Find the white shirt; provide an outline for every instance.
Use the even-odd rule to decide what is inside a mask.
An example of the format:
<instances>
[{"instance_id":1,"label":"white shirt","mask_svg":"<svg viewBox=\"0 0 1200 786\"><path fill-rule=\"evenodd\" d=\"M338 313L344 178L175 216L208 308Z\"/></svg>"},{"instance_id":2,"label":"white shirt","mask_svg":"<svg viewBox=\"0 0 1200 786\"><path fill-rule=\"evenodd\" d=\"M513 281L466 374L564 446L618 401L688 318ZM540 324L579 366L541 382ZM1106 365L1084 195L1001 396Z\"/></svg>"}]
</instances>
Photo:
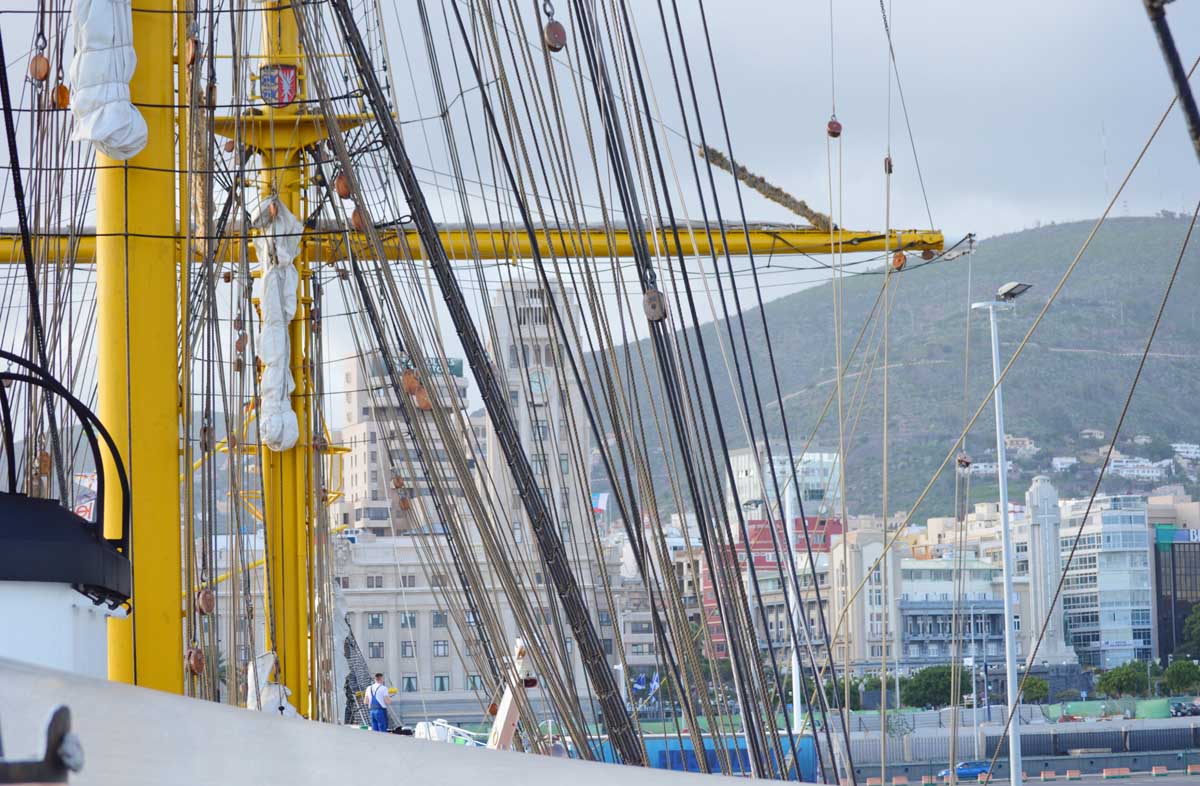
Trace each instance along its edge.
<instances>
[{"instance_id":1,"label":"white shirt","mask_svg":"<svg viewBox=\"0 0 1200 786\"><path fill-rule=\"evenodd\" d=\"M366 705L370 708L375 708L376 703L386 708L389 703L388 690L386 685L376 682L369 686L366 690L364 698Z\"/></svg>"}]
</instances>

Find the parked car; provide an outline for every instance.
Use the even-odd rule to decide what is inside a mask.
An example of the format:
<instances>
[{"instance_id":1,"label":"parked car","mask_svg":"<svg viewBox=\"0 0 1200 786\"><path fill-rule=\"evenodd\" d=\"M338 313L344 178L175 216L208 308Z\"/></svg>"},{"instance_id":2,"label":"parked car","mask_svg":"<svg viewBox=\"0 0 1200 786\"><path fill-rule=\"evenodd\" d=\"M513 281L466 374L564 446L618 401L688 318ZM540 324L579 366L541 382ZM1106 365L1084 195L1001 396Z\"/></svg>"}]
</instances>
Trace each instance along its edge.
<instances>
[{"instance_id":1,"label":"parked car","mask_svg":"<svg viewBox=\"0 0 1200 786\"><path fill-rule=\"evenodd\" d=\"M1171 704L1170 709L1170 713L1172 717L1177 717L1196 716L1200 715L1200 705L1193 703L1176 702Z\"/></svg>"},{"instance_id":2,"label":"parked car","mask_svg":"<svg viewBox=\"0 0 1200 786\"><path fill-rule=\"evenodd\" d=\"M989 768L989 762L985 761L965 761L957 763L956 769L956 779L968 779L972 781L976 780L978 776L988 772ZM947 768L938 773L939 778L949 777L951 769Z\"/></svg>"}]
</instances>

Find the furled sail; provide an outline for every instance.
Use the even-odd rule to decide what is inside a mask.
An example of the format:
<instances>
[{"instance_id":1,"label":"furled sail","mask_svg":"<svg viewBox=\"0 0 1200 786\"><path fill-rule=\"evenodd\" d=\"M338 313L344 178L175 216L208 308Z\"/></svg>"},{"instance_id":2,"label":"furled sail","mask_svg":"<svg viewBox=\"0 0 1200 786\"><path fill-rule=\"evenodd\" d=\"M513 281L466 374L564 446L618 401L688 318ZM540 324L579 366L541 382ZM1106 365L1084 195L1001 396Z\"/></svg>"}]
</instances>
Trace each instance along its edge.
<instances>
[{"instance_id":1,"label":"furled sail","mask_svg":"<svg viewBox=\"0 0 1200 786\"><path fill-rule=\"evenodd\" d=\"M127 160L140 152L147 145L148 131L145 120L131 102L129 82L132 78L137 62L132 33L132 8L130 0L75 0L72 13L74 54L68 70L73 92L70 105L74 120L73 140L90 142L97 150L115 160Z\"/></svg>"},{"instance_id":2,"label":"furled sail","mask_svg":"<svg viewBox=\"0 0 1200 786\"><path fill-rule=\"evenodd\" d=\"M261 206L253 223L260 231L254 242L262 274L259 282L262 319L257 348L263 366L260 387L261 403L259 417L262 440L273 451L286 451L297 443L299 433L297 418L291 407L290 396L296 386L290 368L290 344L288 327L297 310L298 273L292 264L300 249L303 226L278 199L272 199Z\"/></svg>"}]
</instances>

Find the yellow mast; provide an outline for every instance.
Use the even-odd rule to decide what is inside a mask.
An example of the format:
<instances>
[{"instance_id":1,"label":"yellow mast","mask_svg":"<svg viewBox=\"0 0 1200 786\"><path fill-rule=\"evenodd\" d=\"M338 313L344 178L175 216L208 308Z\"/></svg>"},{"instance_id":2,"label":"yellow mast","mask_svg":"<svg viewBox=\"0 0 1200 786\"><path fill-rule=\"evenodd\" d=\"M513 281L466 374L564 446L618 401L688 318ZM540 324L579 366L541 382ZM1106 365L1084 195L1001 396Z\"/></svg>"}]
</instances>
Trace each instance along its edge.
<instances>
[{"instance_id":1,"label":"yellow mast","mask_svg":"<svg viewBox=\"0 0 1200 786\"><path fill-rule=\"evenodd\" d=\"M303 716L310 717L317 707L312 694L309 579L312 526L316 511L312 480L314 471L311 419L312 382L308 366L311 270L303 254L295 262L301 279L297 311L289 327L291 370L296 383L291 405L297 416L299 435L294 448L280 452L263 449L263 510L270 569L267 584L273 606L267 646L274 649L278 661L274 680L290 689L290 700ZM303 221L301 147L314 141L299 130L298 123L303 124L305 78L295 17L288 2L272 2L263 5L262 65L296 69L296 99L281 108L264 102L263 113L258 119L256 145L262 153L262 167L259 186L264 205L272 196Z\"/></svg>"},{"instance_id":2,"label":"yellow mast","mask_svg":"<svg viewBox=\"0 0 1200 786\"><path fill-rule=\"evenodd\" d=\"M134 593L131 618L110 620L108 635L108 669L110 679L176 693L183 690L183 654L180 591L182 584L179 520L178 374L176 370L176 288L175 217L173 53L174 30L171 0L140 0L133 19L133 44L139 59L130 87L132 100L148 123L149 140L145 149L125 165L97 153L96 243L98 388L98 415L113 435L132 480L133 490L132 540ZM119 495L109 495L105 513L106 535L116 536L120 525ZM114 470L106 465L106 474L115 478Z\"/></svg>"}]
</instances>

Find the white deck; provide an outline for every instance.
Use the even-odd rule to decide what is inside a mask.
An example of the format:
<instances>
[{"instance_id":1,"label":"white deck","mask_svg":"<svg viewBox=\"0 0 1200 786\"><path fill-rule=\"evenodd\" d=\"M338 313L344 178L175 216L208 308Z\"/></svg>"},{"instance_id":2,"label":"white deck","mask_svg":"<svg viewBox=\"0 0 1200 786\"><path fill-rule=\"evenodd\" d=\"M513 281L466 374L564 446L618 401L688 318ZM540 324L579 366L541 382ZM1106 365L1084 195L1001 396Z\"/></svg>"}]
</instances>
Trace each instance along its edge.
<instances>
[{"instance_id":1,"label":"white deck","mask_svg":"<svg viewBox=\"0 0 1200 786\"><path fill-rule=\"evenodd\" d=\"M41 757L47 720L54 704L66 704L71 710L73 731L79 736L86 757L83 771L70 777L72 784L227 786L285 784L402 784L406 786L465 784L472 786L609 786L732 785L745 779L628 767L458 746L263 715L259 713L0 659L0 724L5 758Z\"/></svg>"}]
</instances>

